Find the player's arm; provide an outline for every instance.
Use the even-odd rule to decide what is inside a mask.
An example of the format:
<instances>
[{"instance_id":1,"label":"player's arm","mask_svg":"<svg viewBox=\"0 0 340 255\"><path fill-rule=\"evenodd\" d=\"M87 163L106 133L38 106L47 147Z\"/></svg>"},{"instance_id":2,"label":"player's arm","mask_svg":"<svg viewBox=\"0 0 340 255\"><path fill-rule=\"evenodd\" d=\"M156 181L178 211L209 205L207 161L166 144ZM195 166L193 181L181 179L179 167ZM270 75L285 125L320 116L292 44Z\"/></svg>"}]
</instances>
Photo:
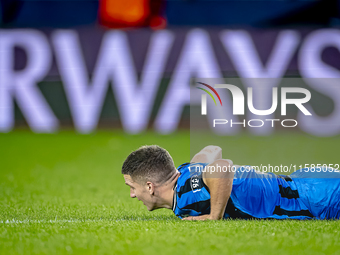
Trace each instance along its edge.
<instances>
[{"instance_id":1,"label":"player's arm","mask_svg":"<svg viewBox=\"0 0 340 255\"><path fill-rule=\"evenodd\" d=\"M211 163L219 159L222 159L222 149L218 146L209 145L204 148L199 152L191 159L191 163Z\"/></svg>"},{"instance_id":2,"label":"player's arm","mask_svg":"<svg viewBox=\"0 0 340 255\"><path fill-rule=\"evenodd\" d=\"M207 171L203 172L203 179L204 183L208 186L210 193L210 214L194 217L187 217L182 220L204 220L208 219L213 220L218 220L223 219L224 214L226 206L232 190L232 186L233 182L234 173L231 162L223 159L219 159L208 165ZM217 169L221 169L221 171L217 171ZM215 169L215 171L212 170Z\"/></svg>"}]
</instances>

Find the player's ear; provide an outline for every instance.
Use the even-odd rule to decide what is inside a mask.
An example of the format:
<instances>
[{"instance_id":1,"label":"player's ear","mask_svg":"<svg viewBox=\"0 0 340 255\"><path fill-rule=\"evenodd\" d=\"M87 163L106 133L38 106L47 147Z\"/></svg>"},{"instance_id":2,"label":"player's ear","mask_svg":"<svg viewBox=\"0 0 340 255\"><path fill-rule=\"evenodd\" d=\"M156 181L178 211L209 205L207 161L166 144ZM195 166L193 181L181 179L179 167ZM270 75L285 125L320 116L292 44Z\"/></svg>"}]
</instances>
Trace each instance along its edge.
<instances>
[{"instance_id":1,"label":"player's ear","mask_svg":"<svg viewBox=\"0 0 340 255\"><path fill-rule=\"evenodd\" d=\"M155 186L152 182L148 182L146 183L147 185L147 189L151 196L152 195L154 194L154 190Z\"/></svg>"}]
</instances>

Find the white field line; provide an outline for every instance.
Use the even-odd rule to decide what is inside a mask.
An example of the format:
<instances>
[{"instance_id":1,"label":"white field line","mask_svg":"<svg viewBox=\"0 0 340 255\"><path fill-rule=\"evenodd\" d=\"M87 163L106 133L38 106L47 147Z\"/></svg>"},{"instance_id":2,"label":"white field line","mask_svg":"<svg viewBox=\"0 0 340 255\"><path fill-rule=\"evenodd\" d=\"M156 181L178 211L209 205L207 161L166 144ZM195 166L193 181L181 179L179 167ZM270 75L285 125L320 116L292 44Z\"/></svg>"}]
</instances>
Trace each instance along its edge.
<instances>
[{"instance_id":1,"label":"white field line","mask_svg":"<svg viewBox=\"0 0 340 255\"><path fill-rule=\"evenodd\" d=\"M34 223L76 223L93 222L101 222L105 220L88 220L90 219L84 220L15 220L13 219L11 220L0 221L0 224L17 224ZM121 220L116 220L119 221Z\"/></svg>"},{"instance_id":2,"label":"white field line","mask_svg":"<svg viewBox=\"0 0 340 255\"><path fill-rule=\"evenodd\" d=\"M110 222L129 221L146 221L159 220L163 220L159 218L144 219L140 218L135 218L133 219L103 219L93 220L89 219L81 220L76 219L66 220L56 220L58 219L52 220L17 220L13 219L9 220L0 220L0 224L19 224L38 223L79 223L94 222L92 223L101 222Z\"/></svg>"}]
</instances>

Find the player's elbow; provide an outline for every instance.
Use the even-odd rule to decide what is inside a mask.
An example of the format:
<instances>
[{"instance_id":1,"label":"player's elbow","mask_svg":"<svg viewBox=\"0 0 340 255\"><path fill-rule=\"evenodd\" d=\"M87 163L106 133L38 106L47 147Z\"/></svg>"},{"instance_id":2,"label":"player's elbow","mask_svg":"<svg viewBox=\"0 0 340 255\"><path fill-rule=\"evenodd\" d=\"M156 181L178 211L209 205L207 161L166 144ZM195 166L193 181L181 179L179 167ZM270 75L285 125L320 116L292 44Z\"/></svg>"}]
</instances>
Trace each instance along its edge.
<instances>
[{"instance_id":1,"label":"player's elbow","mask_svg":"<svg viewBox=\"0 0 340 255\"><path fill-rule=\"evenodd\" d=\"M222 159L222 149L218 146L209 145L209 146L204 147L203 149L192 158L191 162L196 163L211 163L215 161L215 160Z\"/></svg>"},{"instance_id":2,"label":"player's elbow","mask_svg":"<svg viewBox=\"0 0 340 255\"><path fill-rule=\"evenodd\" d=\"M228 167L228 168L233 166L233 162L229 159L218 159L214 161L211 165L216 166L221 166Z\"/></svg>"},{"instance_id":3,"label":"player's elbow","mask_svg":"<svg viewBox=\"0 0 340 255\"><path fill-rule=\"evenodd\" d=\"M222 151L221 147L213 145L210 145L205 147L201 150L209 153L213 153L216 154L222 152Z\"/></svg>"}]
</instances>

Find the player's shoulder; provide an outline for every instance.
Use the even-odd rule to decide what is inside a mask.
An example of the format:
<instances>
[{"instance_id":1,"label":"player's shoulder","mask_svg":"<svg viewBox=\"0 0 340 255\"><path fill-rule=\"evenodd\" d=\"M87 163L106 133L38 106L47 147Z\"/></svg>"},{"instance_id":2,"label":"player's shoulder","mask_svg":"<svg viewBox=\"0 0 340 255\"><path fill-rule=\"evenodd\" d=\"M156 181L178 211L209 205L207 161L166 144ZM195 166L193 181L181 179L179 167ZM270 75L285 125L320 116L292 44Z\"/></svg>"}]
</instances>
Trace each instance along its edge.
<instances>
[{"instance_id":1,"label":"player's shoulder","mask_svg":"<svg viewBox=\"0 0 340 255\"><path fill-rule=\"evenodd\" d=\"M183 172L188 169L188 168L190 165L190 163L188 162L186 163L184 163L177 167L177 170L182 173Z\"/></svg>"},{"instance_id":2,"label":"player's shoulder","mask_svg":"<svg viewBox=\"0 0 340 255\"><path fill-rule=\"evenodd\" d=\"M184 163L180 165L177 169L181 174L184 173L188 172L191 173L198 173L204 171L205 166L209 164L205 163L191 163L187 162L189 163Z\"/></svg>"},{"instance_id":3,"label":"player's shoulder","mask_svg":"<svg viewBox=\"0 0 340 255\"><path fill-rule=\"evenodd\" d=\"M181 173L181 174L177 181L178 187L185 185L188 185L189 180L200 179L202 178L202 172L204 171L204 167L208 164L202 163L185 163L181 165L176 169Z\"/></svg>"},{"instance_id":4,"label":"player's shoulder","mask_svg":"<svg viewBox=\"0 0 340 255\"><path fill-rule=\"evenodd\" d=\"M178 179L175 187L176 191L176 195L179 208L186 208L186 206L200 201L209 199L209 190L203 180L202 175L204 171L204 167L208 164L202 163L185 163L178 167L179 172L181 173Z\"/></svg>"}]
</instances>

